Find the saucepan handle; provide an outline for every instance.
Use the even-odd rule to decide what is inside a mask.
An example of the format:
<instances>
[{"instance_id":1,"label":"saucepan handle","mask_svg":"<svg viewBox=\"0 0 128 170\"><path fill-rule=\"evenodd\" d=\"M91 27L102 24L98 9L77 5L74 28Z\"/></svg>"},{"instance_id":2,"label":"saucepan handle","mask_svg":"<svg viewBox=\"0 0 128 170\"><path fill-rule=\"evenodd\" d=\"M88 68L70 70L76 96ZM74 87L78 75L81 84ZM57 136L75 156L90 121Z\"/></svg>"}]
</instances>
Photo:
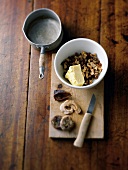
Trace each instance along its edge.
<instances>
[{"instance_id":1,"label":"saucepan handle","mask_svg":"<svg viewBox=\"0 0 128 170\"><path fill-rule=\"evenodd\" d=\"M45 64L45 48L43 47L41 47L40 55L39 60L39 78L42 79L44 78Z\"/></svg>"}]
</instances>

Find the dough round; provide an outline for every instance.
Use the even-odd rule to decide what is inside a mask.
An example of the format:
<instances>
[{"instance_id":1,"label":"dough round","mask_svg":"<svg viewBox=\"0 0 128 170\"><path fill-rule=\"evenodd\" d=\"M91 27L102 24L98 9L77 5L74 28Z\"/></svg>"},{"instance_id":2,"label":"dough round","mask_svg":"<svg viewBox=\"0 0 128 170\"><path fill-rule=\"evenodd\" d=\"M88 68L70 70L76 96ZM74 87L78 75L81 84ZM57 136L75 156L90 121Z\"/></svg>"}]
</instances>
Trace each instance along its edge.
<instances>
[{"instance_id":1,"label":"dough round","mask_svg":"<svg viewBox=\"0 0 128 170\"><path fill-rule=\"evenodd\" d=\"M80 114L81 112L81 108L76 104L74 100L67 100L63 102L60 106L60 108L61 112L62 112L67 115L70 114L75 113Z\"/></svg>"},{"instance_id":2,"label":"dough round","mask_svg":"<svg viewBox=\"0 0 128 170\"><path fill-rule=\"evenodd\" d=\"M60 129L61 131L60 122L62 118L62 116L58 115L56 115L56 117L55 115L51 121L52 124L55 129Z\"/></svg>"},{"instance_id":3,"label":"dough round","mask_svg":"<svg viewBox=\"0 0 128 170\"><path fill-rule=\"evenodd\" d=\"M75 124L75 123L70 116L63 116L60 122L60 126L62 130L67 131L69 131L74 128Z\"/></svg>"}]
</instances>

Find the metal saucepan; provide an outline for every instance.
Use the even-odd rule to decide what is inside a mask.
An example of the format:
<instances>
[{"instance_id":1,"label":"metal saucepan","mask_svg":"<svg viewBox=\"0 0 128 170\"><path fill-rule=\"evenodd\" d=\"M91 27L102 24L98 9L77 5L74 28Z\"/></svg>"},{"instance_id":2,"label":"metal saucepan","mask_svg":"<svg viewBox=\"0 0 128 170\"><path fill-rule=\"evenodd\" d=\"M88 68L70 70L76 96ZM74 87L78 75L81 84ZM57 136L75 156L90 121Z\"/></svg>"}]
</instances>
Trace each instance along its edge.
<instances>
[{"instance_id":1,"label":"metal saucepan","mask_svg":"<svg viewBox=\"0 0 128 170\"><path fill-rule=\"evenodd\" d=\"M45 68L44 65L45 61L44 57L45 51L49 51L55 49L61 43L63 36L62 26L61 23L60 19L57 14L53 11L49 9L45 8L40 8L42 9L38 9L30 13L26 18L24 22L22 30L26 38L33 47L37 49L40 49L39 66L39 77L40 79L44 78L44 72Z\"/></svg>"}]
</instances>

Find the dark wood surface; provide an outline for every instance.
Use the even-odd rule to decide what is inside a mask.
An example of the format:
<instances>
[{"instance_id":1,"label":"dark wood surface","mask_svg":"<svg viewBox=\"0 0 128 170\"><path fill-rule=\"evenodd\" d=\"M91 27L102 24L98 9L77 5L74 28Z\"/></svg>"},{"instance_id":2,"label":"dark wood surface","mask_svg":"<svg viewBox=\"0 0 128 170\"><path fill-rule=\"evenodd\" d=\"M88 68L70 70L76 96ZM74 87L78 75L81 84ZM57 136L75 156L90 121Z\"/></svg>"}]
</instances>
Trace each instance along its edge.
<instances>
[{"instance_id":1,"label":"dark wood surface","mask_svg":"<svg viewBox=\"0 0 128 170\"><path fill-rule=\"evenodd\" d=\"M0 170L86 170L128 170L128 1L126 0L71 0L15 0L1 0L0 7ZM25 17L32 11L39 8L49 8L55 11L60 17L63 24L64 36L62 44L67 41L74 38L83 37L89 38L94 40L101 44L105 49L108 55L109 61L109 67L104 80L104 90L105 94L104 99L105 127L105 138L102 140L85 140L83 148L75 148L73 145L73 139L49 139L48 134L49 125L50 93L51 59L52 53L57 51L57 49L46 54L46 64L45 78L39 81L38 74L38 66L39 52L32 48L26 40L22 32L22 27Z\"/></svg>"}]
</instances>

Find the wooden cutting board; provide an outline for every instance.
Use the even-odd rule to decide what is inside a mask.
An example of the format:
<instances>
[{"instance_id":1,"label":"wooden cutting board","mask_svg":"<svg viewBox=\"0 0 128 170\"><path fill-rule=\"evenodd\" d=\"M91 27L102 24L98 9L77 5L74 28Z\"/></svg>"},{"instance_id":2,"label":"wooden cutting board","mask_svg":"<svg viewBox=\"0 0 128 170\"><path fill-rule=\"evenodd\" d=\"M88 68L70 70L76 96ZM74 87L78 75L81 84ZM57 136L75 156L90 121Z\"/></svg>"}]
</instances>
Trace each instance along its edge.
<instances>
[{"instance_id":1,"label":"wooden cutting board","mask_svg":"<svg viewBox=\"0 0 128 170\"><path fill-rule=\"evenodd\" d=\"M88 107L93 93L94 93L96 97L96 101L95 108L93 114L93 115L87 134L85 138L97 138L99 139L104 137L104 81L103 81L95 87L94 88L85 90L86 89L79 89L71 88L63 84L58 78L55 73L53 63L54 65L54 60L55 54L52 55L52 60L51 79L51 84L50 103L50 107L49 126L49 137L54 138L76 138L79 128L81 122L84 114L87 110ZM55 129L52 125L51 123L51 119L56 115L60 115L64 116L63 112L62 114L59 108L62 102L55 101L54 96L54 90L57 90L59 84L62 84L62 86L61 90L64 90L71 93L72 95L72 99L80 106L82 110L82 114L79 115L75 114L70 115L72 118L76 123L76 127L70 132L63 131Z\"/></svg>"}]
</instances>

